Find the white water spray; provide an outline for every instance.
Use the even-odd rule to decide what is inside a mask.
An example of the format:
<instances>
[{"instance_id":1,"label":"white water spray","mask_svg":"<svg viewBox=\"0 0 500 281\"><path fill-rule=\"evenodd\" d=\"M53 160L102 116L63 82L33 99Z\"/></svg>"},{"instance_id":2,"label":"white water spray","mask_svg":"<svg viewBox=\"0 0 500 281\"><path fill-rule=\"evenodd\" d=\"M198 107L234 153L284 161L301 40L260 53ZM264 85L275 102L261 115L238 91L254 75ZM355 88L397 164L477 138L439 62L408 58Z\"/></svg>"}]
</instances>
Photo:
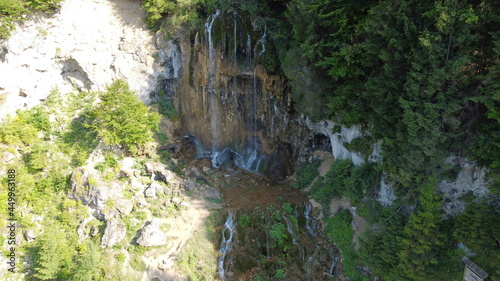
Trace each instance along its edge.
<instances>
[{"instance_id":1,"label":"white water spray","mask_svg":"<svg viewBox=\"0 0 500 281\"><path fill-rule=\"evenodd\" d=\"M233 213L230 211L228 211L228 216L224 225L222 233L222 241L220 246L219 251L221 255L218 260L218 273L222 281L226 280L225 279L225 268L224 264L225 258L228 252L230 252L232 248L234 243L233 238L234 240L235 227L236 227Z\"/></svg>"}]
</instances>

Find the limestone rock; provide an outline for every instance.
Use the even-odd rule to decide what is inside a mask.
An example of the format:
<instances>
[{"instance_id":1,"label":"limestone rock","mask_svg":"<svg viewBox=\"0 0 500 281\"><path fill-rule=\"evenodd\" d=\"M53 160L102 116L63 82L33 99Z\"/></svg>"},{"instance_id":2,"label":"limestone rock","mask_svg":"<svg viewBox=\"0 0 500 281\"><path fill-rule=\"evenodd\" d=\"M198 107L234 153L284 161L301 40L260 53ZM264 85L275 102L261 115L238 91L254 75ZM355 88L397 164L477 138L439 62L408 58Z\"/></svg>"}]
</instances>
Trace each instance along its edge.
<instances>
[{"instance_id":1,"label":"limestone rock","mask_svg":"<svg viewBox=\"0 0 500 281\"><path fill-rule=\"evenodd\" d=\"M198 167L194 166L193 166L189 168L186 174L190 177L194 179L202 179L204 178L202 173L200 169Z\"/></svg>"},{"instance_id":2,"label":"limestone rock","mask_svg":"<svg viewBox=\"0 0 500 281\"><path fill-rule=\"evenodd\" d=\"M136 240L139 245L147 247L164 245L167 244L167 238L165 234L159 228L160 224L158 220L152 220L152 221L146 224L141 231L140 237Z\"/></svg>"},{"instance_id":3,"label":"limestone rock","mask_svg":"<svg viewBox=\"0 0 500 281\"><path fill-rule=\"evenodd\" d=\"M203 166L202 169L203 173L208 176L209 174L210 176L213 172L212 169L206 166Z\"/></svg>"},{"instance_id":4,"label":"limestone rock","mask_svg":"<svg viewBox=\"0 0 500 281\"><path fill-rule=\"evenodd\" d=\"M120 199L116 201L116 208L121 214L125 215L125 216L130 214L132 212L133 208L133 203L131 200L127 199Z\"/></svg>"},{"instance_id":5,"label":"limestone rock","mask_svg":"<svg viewBox=\"0 0 500 281\"><path fill-rule=\"evenodd\" d=\"M105 248L107 247L111 247L115 245L121 241L126 235L126 227L124 223L121 219L114 218L112 219L111 219L106 222L106 226L101 242L101 247Z\"/></svg>"},{"instance_id":6,"label":"limestone rock","mask_svg":"<svg viewBox=\"0 0 500 281\"><path fill-rule=\"evenodd\" d=\"M37 235L35 234L34 230L30 229L23 231L23 235L24 239L28 242L34 241L35 240Z\"/></svg>"},{"instance_id":7,"label":"limestone rock","mask_svg":"<svg viewBox=\"0 0 500 281\"><path fill-rule=\"evenodd\" d=\"M184 189L189 192L195 189L197 184L196 182L191 179L187 179L189 180L185 181L184 185Z\"/></svg>"},{"instance_id":8,"label":"limestone rock","mask_svg":"<svg viewBox=\"0 0 500 281\"><path fill-rule=\"evenodd\" d=\"M100 181L100 177L96 170L88 167L78 167L73 173L71 179L71 190L68 196L72 199L81 201L84 205L88 206L101 212L106 205L106 201L112 198L116 199L123 196L122 191L119 185L109 186L111 185Z\"/></svg>"},{"instance_id":9,"label":"limestone rock","mask_svg":"<svg viewBox=\"0 0 500 281\"><path fill-rule=\"evenodd\" d=\"M63 94L73 91L73 87L83 90L88 89L95 91L104 90L113 80L126 79L131 88L144 102L150 102L150 93L158 91L156 77L171 72L171 66L160 62L155 66L153 55L156 51L152 32L145 27L144 19L147 13L140 9L140 3L136 1L120 0L112 1L96 0L90 1L66 0L61 3L60 11L49 16L36 13L28 15L25 21L18 26L10 38L5 40L0 47L0 72L4 76L0 83L5 92L12 93L6 100L0 112L0 120L24 106L30 108L40 103L40 99L44 99L56 85ZM24 97L16 95L21 92ZM182 56L177 59L182 61Z\"/></svg>"},{"instance_id":10,"label":"limestone rock","mask_svg":"<svg viewBox=\"0 0 500 281\"><path fill-rule=\"evenodd\" d=\"M149 162L145 164L146 172L148 176L153 176L154 181L155 180L160 180L166 183L175 182L175 183L180 181L180 178L174 172L169 170L167 166L161 163L155 162Z\"/></svg>"},{"instance_id":11,"label":"limestone rock","mask_svg":"<svg viewBox=\"0 0 500 281\"><path fill-rule=\"evenodd\" d=\"M204 196L206 199L213 200L221 200L222 198L222 197L221 193L217 190L213 188L209 188L204 192Z\"/></svg>"}]
</instances>

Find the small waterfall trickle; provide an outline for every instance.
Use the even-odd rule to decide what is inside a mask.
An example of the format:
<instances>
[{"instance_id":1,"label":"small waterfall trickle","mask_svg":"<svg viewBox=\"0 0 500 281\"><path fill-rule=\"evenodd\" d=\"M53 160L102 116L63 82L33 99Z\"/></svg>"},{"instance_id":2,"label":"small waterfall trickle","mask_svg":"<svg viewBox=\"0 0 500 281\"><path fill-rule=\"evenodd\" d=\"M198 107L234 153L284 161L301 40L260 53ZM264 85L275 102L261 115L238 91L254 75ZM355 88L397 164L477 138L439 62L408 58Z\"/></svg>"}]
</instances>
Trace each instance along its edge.
<instances>
[{"instance_id":1,"label":"small waterfall trickle","mask_svg":"<svg viewBox=\"0 0 500 281\"><path fill-rule=\"evenodd\" d=\"M251 56L252 45L251 44L251 37L249 33L247 33L247 37L246 52L246 57L250 58Z\"/></svg>"},{"instance_id":2,"label":"small waterfall trickle","mask_svg":"<svg viewBox=\"0 0 500 281\"><path fill-rule=\"evenodd\" d=\"M317 230L316 232L317 226L317 222L313 219L310 216L311 211L312 209L312 205L308 202L305 207L306 207L304 214L304 215L306 219L306 228L308 231L312 236L316 236L317 234Z\"/></svg>"},{"instance_id":3,"label":"small waterfall trickle","mask_svg":"<svg viewBox=\"0 0 500 281\"><path fill-rule=\"evenodd\" d=\"M233 48L234 48L233 52L234 58L234 65L236 70L237 62L237 25L236 16L239 14L235 11L234 10L232 17L232 19L234 24L233 39Z\"/></svg>"},{"instance_id":4,"label":"small waterfall trickle","mask_svg":"<svg viewBox=\"0 0 500 281\"><path fill-rule=\"evenodd\" d=\"M298 245L298 238L293 229L293 224L292 224L290 219L287 216L283 215L283 219L286 221L287 227L287 231L291 234L293 245Z\"/></svg>"},{"instance_id":5,"label":"small waterfall trickle","mask_svg":"<svg viewBox=\"0 0 500 281\"><path fill-rule=\"evenodd\" d=\"M267 26L265 26L264 33L260 39L256 42L255 51L256 53L257 51L257 46L260 42L262 48L261 53L260 51L258 55L256 54L255 53L255 57L260 56L265 52L266 48L265 46L267 33Z\"/></svg>"},{"instance_id":6,"label":"small waterfall trickle","mask_svg":"<svg viewBox=\"0 0 500 281\"><path fill-rule=\"evenodd\" d=\"M222 232L222 239L219 251L221 255L218 260L218 273L222 281L226 280L225 279L225 273L226 269L224 264L227 253L231 251L234 243L233 239L234 239L235 230L236 226L233 213L230 211L228 211L228 216L224 225Z\"/></svg>"},{"instance_id":7,"label":"small waterfall trickle","mask_svg":"<svg viewBox=\"0 0 500 281\"><path fill-rule=\"evenodd\" d=\"M338 261L338 256L332 255L331 254L332 262L332 263L329 269L329 272L328 272L330 276L333 276L333 273Z\"/></svg>"},{"instance_id":8,"label":"small waterfall trickle","mask_svg":"<svg viewBox=\"0 0 500 281\"><path fill-rule=\"evenodd\" d=\"M210 85L212 80L213 80L215 73L215 55L214 57L215 51L214 44L212 34L212 30L215 19L219 16L220 12L220 10L216 10L215 14L209 16L206 21L205 26L209 47L208 60L209 58L209 72L208 70L209 78L209 87Z\"/></svg>"}]
</instances>

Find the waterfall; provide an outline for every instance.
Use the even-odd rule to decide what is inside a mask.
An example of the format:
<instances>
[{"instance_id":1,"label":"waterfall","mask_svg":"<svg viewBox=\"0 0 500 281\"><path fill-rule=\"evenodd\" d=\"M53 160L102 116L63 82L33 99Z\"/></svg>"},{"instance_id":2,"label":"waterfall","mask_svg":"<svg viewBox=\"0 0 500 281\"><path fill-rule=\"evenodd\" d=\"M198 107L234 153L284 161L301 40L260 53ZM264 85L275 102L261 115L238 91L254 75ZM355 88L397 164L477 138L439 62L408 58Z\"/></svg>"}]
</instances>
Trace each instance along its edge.
<instances>
[{"instance_id":1,"label":"waterfall","mask_svg":"<svg viewBox=\"0 0 500 281\"><path fill-rule=\"evenodd\" d=\"M239 14L235 11L234 10L232 18L234 25L233 37L234 47L233 45L234 51L233 53L234 57L234 64L236 70L237 62L236 64L237 58L237 25L236 16Z\"/></svg>"},{"instance_id":2,"label":"waterfall","mask_svg":"<svg viewBox=\"0 0 500 281\"><path fill-rule=\"evenodd\" d=\"M212 32L213 24L215 20L219 15L220 14L220 10L216 10L215 14L209 16L206 21L205 26L205 28L207 35L209 47L209 57L208 55L209 63L209 74L209 86L211 86L211 83L213 78L215 74L215 59L214 55L215 51L214 46L212 35Z\"/></svg>"},{"instance_id":3,"label":"waterfall","mask_svg":"<svg viewBox=\"0 0 500 281\"><path fill-rule=\"evenodd\" d=\"M208 58L209 62L208 77L208 85L207 85L209 104L209 112L210 124L212 135L212 151L215 151L218 147L220 134L220 130L219 126L220 122L220 113L218 107L217 93L214 88L213 85L216 70L215 59L215 51L213 39L212 34L213 25L215 20L220 14L220 10L216 10L215 14L209 16L206 21L205 26L208 42Z\"/></svg>"},{"instance_id":4,"label":"waterfall","mask_svg":"<svg viewBox=\"0 0 500 281\"><path fill-rule=\"evenodd\" d=\"M337 263L338 259L338 257L334 255L331 255L332 261L332 263L330 267L329 272L328 272L330 276L333 276L333 272Z\"/></svg>"},{"instance_id":5,"label":"waterfall","mask_svg":"<svg viewBox=\"0 0 500 281\"><path fill-rule=\"evenodd\" d=\"M286 221L287 227L288 232L291 234L292 238L293 245L298 245L298 241L297 243L298 238L297 236L293 230L293 226L290 220L287 216L283 215L283 219Z\"/></svg>"},{"instance_id":6,"label":"waterfall","mask_svg":"<svg viewBox=\"0 0 500 281\"><path fill-rule=\"evenodd\" d=\"M308 231L312 236L316 236L317 234L316 227L317 229L317 222L309 216L312 209L312 205L308 202L305 207L306 207L304 214L304 215L306 219L306 228Z\"/></svg>"},{"instance_id":7,"label":"waterfall","mask_svg":"<svg viewBox=\"0 0 500 281\"><path fill-rule=\"evenodd\" d=\"M246 53L246 57L251 58L251 48L252 50L251 41L251 37L249 33L247 31L247 36Z\"/></svg>"},{"instance_id":8,"label":"waterfall","mask_svg":"<svg viewBox=\"0 0 500 281\"><path fill-rule=\"evenodd\" d=\"M265 47L267 31L267 26L265 26L264 34L262 36L256 43L255 48L255 57L260 56L264 53L266 49ZM256 54L257 50L257 46L260 42L262 49L260 53L258 55Z\"/></svg>"},{"instance_id":9,"label":"waterfall","mask_svg":"<svg viewBox=\"0 0 500 281\"><path fill-rule=\"evenodd\" d=\"M222 239L219 251L221 255L218 260L218 273L221 278L221 280L225 281L225 270L224 263L226 255L232 248L234 242L233 240L236 226L233 214L231 211L228 211L228 216L224 225L222 232Z\"/></svg>"}]
</instances>

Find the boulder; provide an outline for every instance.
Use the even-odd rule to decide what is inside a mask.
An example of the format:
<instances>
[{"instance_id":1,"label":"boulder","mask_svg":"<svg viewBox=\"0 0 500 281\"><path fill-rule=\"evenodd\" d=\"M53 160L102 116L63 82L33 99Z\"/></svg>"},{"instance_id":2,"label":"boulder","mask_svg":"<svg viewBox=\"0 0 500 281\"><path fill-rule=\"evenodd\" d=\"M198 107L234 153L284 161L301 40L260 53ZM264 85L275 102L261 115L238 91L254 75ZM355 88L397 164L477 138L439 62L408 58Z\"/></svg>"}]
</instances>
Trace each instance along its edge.
<instances>
[{"instance_id":1,"label":"boulder","mask_svg":"<svg viewBox=\"0 0 500 281\"><path fill-rule=\"evenodd\" d=\"M222 198L222 197L221 193L217 190L213 188L209 188L204 192L204 196L206 199L213 200L221 200Z\"/></svg>"},{"instance_id":2,"label":"boulder","mask_svg":"<svg viewBox=\"0 0 500 281\"><path fill-rule=\"evenodd\" d=\"M131 200L127 199L120 199L116 201L116 208L121 214L125 215L125 216L130 214L132 212L133 208L133 203Z\"/></svg>"},{"instance_id":3,"label":"boulder","mask_svg":"<svg viewBox=\"0 0 500 281\"><path fill-rule=\"evenodd\" d=\"M24 239L28 242L34 241L35 240L37 235L35 234L34 230L30 229L23 231L23 235Z\"/></svg>"},{"instance_id":4,"label":"boulder","mask_svg":"<svg viewBox=\"0 0 500 281\"><path fill-rule=\"evenodd\" d=\"M80 201L85 205L97 211L96 213L100 219L103 219L103 211L106 206L106 202L110 199L116 200L123 197L122 187L116 183L109 184L100 180L100 176L98 172L92 168L86 167L78 167L73 173L71 179L71 190L68 195L69 198Z\"/></svg>"},{"instance_id":5,"label":"boulder","mask_svg":"<svg viewBox=\"0 0 500 281\"><path fill-rule=\"evenodd\" d=\"M160 227L160 223L159 221L155 219L148 223L142 228L140 237L137 239L137 243L142 246L148 247L155 246L159 246L167 244L167 237L164 232L160 230L159 225Z\"/></svg>"},{"instance_id":6,"label":"boulder","mask_svg":"<svg viewBox=\"0 0 500 281\"><path fill-rule=\"evenodd\" d=\"M194 180L188 179L189 180L185 181L184 185L184 189L189 192L195 189L196 187L196 182Z\"/></svg>"},{"instance_id":7,"label":"boulder","mask_svg":"<svg viewBox=\"0 0 500 281\"><path fill-rule=\"evenodd\" d=\"M177 174L172 171L169 170L167 166L161 163L157 162L149 162L145 164L145 166L146 172L148 176L152 176L154 180L159 180L168 183L180 182L180 179Z\"/></svg>"},{"instance_id":8,"label":"boulder","mask_svg":"<svg viewBox=\"0 0 500 281\"><path fill-rule=\"evenodd\" d=\"M116 218L112 218L106 222L106 226L101 242L101 247L105 248L107 247L111 247L115 245L121 241L126 235L126 227L124 223L121 219Z\"/></svg>"}]
</instances>

